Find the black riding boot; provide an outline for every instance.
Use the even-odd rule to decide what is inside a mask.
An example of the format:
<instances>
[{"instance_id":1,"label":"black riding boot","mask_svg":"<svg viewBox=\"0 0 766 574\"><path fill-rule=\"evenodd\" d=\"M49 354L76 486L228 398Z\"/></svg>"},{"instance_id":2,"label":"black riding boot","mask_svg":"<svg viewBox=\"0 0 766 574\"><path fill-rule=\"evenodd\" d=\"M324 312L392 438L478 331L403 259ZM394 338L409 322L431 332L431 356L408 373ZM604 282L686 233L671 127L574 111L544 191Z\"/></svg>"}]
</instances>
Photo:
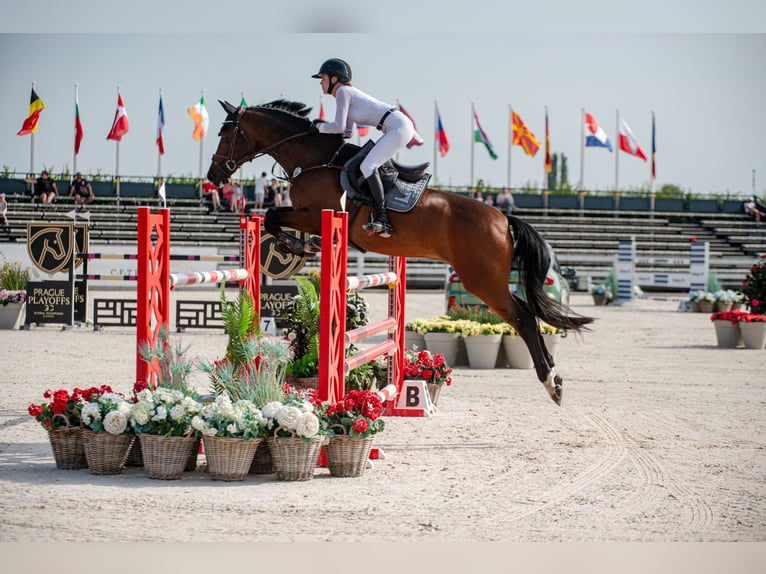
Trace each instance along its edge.
<instances>
[{"instance_id":1,"label":"black riding boot","mask_svg":"<svg viewBox=\"0 0 766 574\"><path fill-rule=\"evenodd\" d=\"M383 185L377 170L375 170L371 176L366 179L367 183L370 189L373 200L374 216L374 221L366 223L363 227L368 233L378 233L382 238L389 238L393 230L388 220L387 213L385 205Z\"/></svg>"}]
</instances>

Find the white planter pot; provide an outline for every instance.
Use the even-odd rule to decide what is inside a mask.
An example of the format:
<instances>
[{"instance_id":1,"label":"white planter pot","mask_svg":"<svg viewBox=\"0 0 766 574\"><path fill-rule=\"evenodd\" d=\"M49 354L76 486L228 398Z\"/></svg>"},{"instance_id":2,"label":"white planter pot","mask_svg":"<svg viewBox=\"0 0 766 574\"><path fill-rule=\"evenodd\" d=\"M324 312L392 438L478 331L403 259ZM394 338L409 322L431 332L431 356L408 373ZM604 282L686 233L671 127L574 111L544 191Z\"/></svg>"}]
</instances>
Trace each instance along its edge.
<instances>
[{"instance_id":1,"label":"white planter pot","mask_svg":"<svg viewBox=\"0 0 766 574\"><path fill-rule=\"evenodd\" d=\"M542 335L545 346L552 357L555 357L558 347L562 337L561 334L546 334Z\"/></svg>"},{"instance_id":2,"label":"white planter pot","mask_svg":"<svg viewBox=\"0 0 766 574\"><path fill-rule=\"evenodd\" d=\"M502 340L503 348L510 367L518 369L530 369L534 367L534 363L525 343L521 337L517 336L503 335Z\"/></svg>"},{"instance_id":3,"label":"white planter pot","mask_svg":"<svg viewBox=\"0 0 766 574\"><path fill-rule=\"evenodd\" d=\"M495 367L502 338L502 334L495 334L491 335L481 335L465 337L464 339L470 368L479 369L491 369Z\"/></svg>"},{"instance_id":4,"label":"white planter pot","mask_svg":"<svg viewBox=\"0 0 766 574\"><path fill-rule=\"evenodd\" d=\"M723 320L717 320L713 322L715 329L718 347L729 348L736 348L743 345L742 337L739 323L732 323L731 321Z\"/></svg>"},{"instance_id":5,"label":"white planter pot","mask_svg":"<svg viewBox=\"0 0 766 574\"><path fill-rule=\"evenodd\" d=\"M760 322L753 322L749 323L745 322L740 322L739 324L742 341L746 349L763 349L766 345L766 323Z\"/></svg>"},{"instance_id":6,"label":"white planter pot","mask_svg":"<svg viewBox=\"0 0 766 574\"><path fill-rule=\"evenodd\" d=\"M0 304L0 329L14 329L20 317L24 305L23 301L22 303L9 303L4 306Z\"/></svg>"},{"instance_id":7,"label":"white planter pot","mask_svg":"<svg viewBox=\"0 0 766 574\"><path fill-rule=\"evenodd\" d=\"M408 349L413 349L416 347L418 351L426 349L426 346L424 336L414 331L405 330L404 333L405 333L404 346Z\"/></svg>"},{"instance_id":8,"label":"white planter pot","mask_svg":"<svg viewBox=\"0 0 766 574\"><path fill-rule=\"evenodd\" d=\"M427 351L434 353L439 353L444 355L445 362L449 366L455 365L458 352L459 333L427 332L424 336Z\"/></svg>"}]
</instances>

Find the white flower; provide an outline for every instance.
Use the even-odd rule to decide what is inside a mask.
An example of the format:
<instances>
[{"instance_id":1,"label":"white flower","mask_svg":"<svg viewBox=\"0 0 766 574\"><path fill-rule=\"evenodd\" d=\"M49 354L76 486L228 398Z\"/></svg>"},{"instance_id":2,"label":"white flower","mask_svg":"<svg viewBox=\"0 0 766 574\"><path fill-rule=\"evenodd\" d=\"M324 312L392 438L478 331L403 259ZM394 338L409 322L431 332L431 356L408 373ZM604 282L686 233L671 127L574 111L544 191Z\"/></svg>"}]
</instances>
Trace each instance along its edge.
<instances>
[{"instance_id":1,"label":"white flower","mask_svg":"<svg viewBox=\"0 0 766 574\"><path fill-rule=\"evenodd\" d=\"M101 395L98 400L99 402L103 403L108 401L114 403L118 403L123 402L124 399L118 395L113 393L108 392Z\"/></svg>"},{"instance_id":2,"label":"white flower","mask_svg":"<svg viewBox=\"0 0 766 574\"><path fill-rule=\"evenodd\" d=\"M103 423L104 425L104 429L108 432L115 435L122 434L127 429L128 419L123 413L118 410L108 412L104 419Z\"/></svg>"},{"instance_id":3,"label":"white flower","mask_svg":"<svg viewBox=\"0 0 766 574\"><path fill-rule=\"evenodd\" d=\"M209 426L204 430L202 432L204 436L216 436L217 434L217 429L214 427Z\"/></svg>"},{"instance_id":4,"label":"white flower","mask_svg":"<svg viewBox=\"0 0 766 574\"><path fill-rule=\"evenodd\" d=\"M141 391L137 394L137 398L139 402L144 402L153 403L153 397L152 393L150 389L146 388Z\"/></svg>"},{"instance_id":5,"label":"white flower","mask_svg":"<svg viewBox=\"0 0 766 574\"><path fill-rule=\"evenodd\" d=\"M192 428L201 432L204 434L207 434L207 432L211 427L205 420L199 416L193 416L191 423ZM214 431L213 436L216 435Z\"/></svg>"},{"instance_id":6,"label":"white flower","mask_svg":"<svg viewBox=\"0 0 766 574\"><path fill-rule=\"evenodd\" d=\"M123 414L128 418L130 418L132 409L132 404L126 401L121 401L118 405L117 410Z\"/></svg>"},{"instance_id":7,"label":"white flower","mask_svg":"<svg viewBox=\"0 0 766 574\"><path fill-rule=\"evenodd\" d=\"M180 404L175 404L171 409L169 414L172 420L177 421L183 418L185 411L184 407Z\"/></svg>"},{"instance_id":8,"label":"white flower","mask_svg":"<svg viewBox=\"0 0 766 574\"><path fill-rule=\"evenodd\" d=\"M299 408L292 406L284 406L277 414L276 419L279 425L284 428L290 430L295 430L297 424L300 418L303 414Z\"/></svg>"},{"instance_id":9,"label":"white flower","mask_svg":"<svg viewBox=\"0 0 766 574\"><path fill-rule=\"evenodd\" d=\"M86 425L88 425L95 420L100 420L101 418L100 405L97 403L88 403L83 406L81 413L81 421Z\"/></svg>"},{"instance_id":10,"label":"white flower","mask_svg":"<svg viewBox=\"0 0 766 574\"><path fill-rule=\"evenodd\" d=\"M267 419L275 419L278 412L282 409L283 405L279 401L275 401L266 404L262 410L262 415Z\"/></svg>"},{"instance_id":11,"label":"white flower","mask_svg":"<svg viewBox=\"0 0 766 574\"><path fill-rule=\"evenodd\" d=\"M202 407L202 405L191 397L185 396L181 403L186 413L196 413L200 411Z\"/></svg>"},{"instance_id":12,"label":"white flower","mask_svg":"<svg viewBox=\"0 0 766 574\"><path fill-rule=\"evenodd\" d=\"M304 401L302 407L302 411L305 413L313 413L314 409L313 405L308 401Z\"/></svg>"},{"instance_id":13,"label":"white flower","mask_svg":"<svg viewBox=\"0 0 766 574\"><path fill-rule=\"evenodd\" d=\"M302 437L309 438L315 436L319 429L319 420L317 416L312 413L303 413L297 422L295 430L298 435Z\"/></svg>"},{"instance_id":14,"label":"white flower","mask_svg":"<svg viewBox=\"0 0 766 574\"><path fill-rule=\"evenodd\" d=\"M131 409L131 416L134 423L140 425L144 425L148 423L150 418L151 405L147 405L147 403L139 402L134 405Z\"/></svg>"},{"instance_id":15,"label":"white flower","mask_svg":"<svg viewBox=\"0 0 766 574\"><path fill-rule=\"evenodd\" d=\"M184 396L183 392L181 390L177 389L173 389L171 392L171 397L174 403L175 402L179 402L183 400Z\"/></svg>"},{"instance_id":16,"label":"white flower","mask_svg":"<svg viewBox=\"0 0 766 574\"><path fill-rule=\"evenodd\" d=\"M232 435L236 435L239 431L238 427L236 423L232 423L228 425L227 424L226 431Z\"/></svg>"},{"instance_id":17,"label":"white flower","mask_svg":"<svg viewBox=\"0 0 766 574\"><path fill-rule=\"evenodd\" d=\"M164 406L158 406L156 410L156 414L150 419L153 421L159 421L166 420L167 416L167 412Z\"/></svg>"}]
</instances>

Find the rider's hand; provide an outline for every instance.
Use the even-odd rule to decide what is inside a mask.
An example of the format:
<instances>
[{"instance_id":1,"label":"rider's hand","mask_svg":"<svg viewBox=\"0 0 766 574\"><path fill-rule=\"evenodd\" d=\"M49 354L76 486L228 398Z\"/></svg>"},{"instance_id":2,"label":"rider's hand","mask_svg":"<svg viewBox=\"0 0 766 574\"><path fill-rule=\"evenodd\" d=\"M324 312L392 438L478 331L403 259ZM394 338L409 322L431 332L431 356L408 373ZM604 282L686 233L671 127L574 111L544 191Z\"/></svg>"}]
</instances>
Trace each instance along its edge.
<instances>
[{"instance_id":1,"label":"rider's hand","mask_svg":"<svg viewBox=\"0 0 766 574\"><path fill-rule=\"evenodd\" d=\"M311 123L309 130L310 133L319 133L319 130L318 125L324 121L319 119L313 119Z\"/></svg>"}]
</instances>

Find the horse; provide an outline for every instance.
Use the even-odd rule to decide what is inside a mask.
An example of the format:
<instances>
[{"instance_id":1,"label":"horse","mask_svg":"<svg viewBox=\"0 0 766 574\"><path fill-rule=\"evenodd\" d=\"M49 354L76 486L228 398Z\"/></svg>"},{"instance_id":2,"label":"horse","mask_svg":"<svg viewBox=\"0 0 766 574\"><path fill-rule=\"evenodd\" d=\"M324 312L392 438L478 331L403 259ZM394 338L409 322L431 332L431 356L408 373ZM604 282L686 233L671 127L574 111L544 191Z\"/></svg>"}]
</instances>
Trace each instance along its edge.
<instances>
[{"instance_id":1,"label":"horse","mask_svg":"<svg viewBox=\"0 0 766 574\"><path fill-rule=\"evenodd\" d=\"M446 262L454 268L466 290L474 294L517 331L530 351L538 378L554 403L561 405L563 380L554 370L554 361L545 345L537 323L538 319L558 328L582 332L593 319L573 312L544 294L543 284L551 261L543 239L531 225L517 217L505 215L497 209L461 195L426 188L414 209L408 213L388 212L394 231L388 238L367 234L361 226L369 217L369 206L360 207L357 218L349 222L349 240L356 248L392 256L425 258ZM326 209L341 210L343 192L338 178L345 161L360 149L337 134L320 134L313 130L308 115L311 110L301 103L281 99L253 107L237 107L227 102L220 102L227 115L219 132L219 143L213 156L207 177L213 184L220 185L228 181L241 165L261 156L268 155L280 165L290 182L292 206L271 208L265 214L265 230L274 236L281 249L302 255L316 253L321 243L315 237L304 243L281 229L285 227L317 236L321 235L321 210ZM508 287L512 264L518 269L527 301L516 296Z\"/></svg>"}]
</instances>

